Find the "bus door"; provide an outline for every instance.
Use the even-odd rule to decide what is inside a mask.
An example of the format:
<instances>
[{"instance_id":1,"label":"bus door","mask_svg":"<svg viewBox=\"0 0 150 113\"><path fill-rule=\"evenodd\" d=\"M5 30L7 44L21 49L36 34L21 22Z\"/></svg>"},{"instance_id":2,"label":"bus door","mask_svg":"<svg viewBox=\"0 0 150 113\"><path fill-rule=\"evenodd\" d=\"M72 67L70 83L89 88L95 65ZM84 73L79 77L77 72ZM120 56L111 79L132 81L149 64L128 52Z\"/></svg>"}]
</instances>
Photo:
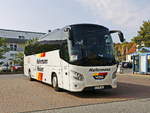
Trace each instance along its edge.
<instances>
[{"instance_id":1,"label":"bus door","mask_svg":"<svg viewBox=\"0 0 150 113\"><path fill-rule=\"evenodd\" d=\"M62 72L62 80L63 86L65 89L69 89L69 79L70 81L69 74L69 63L66 61L69 61L69 56L67 43L66 42L62 44L60 51L60 56L62 60L61 61L61 66L62 70L61 68Z\"/></svg>"},{"instance_id":2,"label":"bus door","mask_svg":"<svg viewBox=\"0 0 150 113\"><path fill-rule=\"evenodd\" d=\"M62 63L62 78L63 82L62 80L63 86L65 89L69 89L69 75L68 70L69 68L68 63L62 60L61 65Z\"/></svg>"},{"instance_id":3,"label":"bus door","mask_svg":"<svg viewBox=\"0 0 150 113\"><path fill-rule=\"evenodd\" d=\"M137 56L133 56L133 72L139 72L139 64L140 66L139 61L139 55L135 55Z\"/></svg>"}]
</instances>

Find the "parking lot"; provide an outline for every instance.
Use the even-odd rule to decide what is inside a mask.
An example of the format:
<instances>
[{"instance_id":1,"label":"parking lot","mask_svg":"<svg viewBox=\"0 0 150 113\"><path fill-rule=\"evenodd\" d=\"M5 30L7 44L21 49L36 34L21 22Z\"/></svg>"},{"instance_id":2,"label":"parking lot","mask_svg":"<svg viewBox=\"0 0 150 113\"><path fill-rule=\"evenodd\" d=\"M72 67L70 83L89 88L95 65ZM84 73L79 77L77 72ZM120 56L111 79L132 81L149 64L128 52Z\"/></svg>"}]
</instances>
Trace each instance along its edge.
<instances>
[{"instance_id":1,"label":"parking lot","mask_svg":"<svg viewBox=\"0 0 150 113\"><path fill-rule=\"evenodd\" d=\"M118 76L118 88L116 89L100 91L94 91L96 92L91 91L79 93L71 93L66 91L56 92L51 87L51 86L44 84L40 82L34 81L33 82L29 81L26 77L20 74L16 75L0 75L0 113L11 113L22 112L33 111L51 109L63 107L67 107L84 105L88 105L100 103L108 103L116 101L122 101L126 100L135 99L150 98L150 77L140 76L119 75Z\"/></svg>"}]
</instances>

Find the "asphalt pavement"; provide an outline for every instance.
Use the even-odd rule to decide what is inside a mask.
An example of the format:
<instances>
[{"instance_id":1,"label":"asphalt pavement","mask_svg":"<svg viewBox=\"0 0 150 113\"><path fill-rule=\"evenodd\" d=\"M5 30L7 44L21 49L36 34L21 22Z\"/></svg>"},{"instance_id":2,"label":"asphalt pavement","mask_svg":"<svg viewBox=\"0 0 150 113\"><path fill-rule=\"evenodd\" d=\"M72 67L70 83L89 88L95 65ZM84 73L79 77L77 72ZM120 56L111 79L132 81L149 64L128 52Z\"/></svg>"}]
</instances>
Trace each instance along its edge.
<instances>
[{"instance_id":1,"label":"asphalt pavement","mask_svg":"<svg viewBox=\"0 0 150 113\"><path fill-rule=\"evenodd\" d=\"M145 98L147 99L140 99L127 101L117 102L108 103L98 104L82 106L71 107L65 108L52 109L48 110L43 110L31 112L29 113L150 113L150 98Z\"/></svg>"},{"instance_id":2,"label":"asphalt pavement","mask_svg":"<svg viewBox=\"0 0 150 113\"><path fill-rule=\"evenodd\" d=\"M109 113L113 112L118 113L125 113L123 112L121 111L129 112L127 111L134 113L137 109L138 113L145 113L150 110L149 109L150 105L149 101L150 95L150 77L148 76L134 76L128 75L122 74L124 75L118 75L118 88L109 90L94 91L76 93L72 93L64 90L60 92L55 92L53 88L50 86L46 84L36 81L29 81L28 78L20 74L15 75L15 74L11 75L0 75L0 113L5 113L32 112L49 112L58 113L63 111L64 113L67 112L71 112L94 113ZM147 99L145 100L140 100L142 99ZM134 101L129 101L131 100L136 100ZM109 106L105 108L104 106ZM145 112L144 109L146 110Z\"/></svg>"}]
</instances>

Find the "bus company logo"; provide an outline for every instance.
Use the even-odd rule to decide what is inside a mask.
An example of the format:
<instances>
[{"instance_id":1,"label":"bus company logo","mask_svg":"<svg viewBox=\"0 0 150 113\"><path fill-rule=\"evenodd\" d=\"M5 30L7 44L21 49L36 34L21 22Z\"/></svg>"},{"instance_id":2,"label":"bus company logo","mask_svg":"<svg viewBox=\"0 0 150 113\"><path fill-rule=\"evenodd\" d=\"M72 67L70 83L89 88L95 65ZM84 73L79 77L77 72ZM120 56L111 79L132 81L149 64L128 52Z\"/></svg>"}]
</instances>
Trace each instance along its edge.
<instances>
[{"instance_id":1,"label":"bus company logo","mask_svg":"<svg viewBox=\"0 0 150 113\"><path fill-rule=\"evenodd\" d=\"M45 52L37 54L37 57L45 57L46 55L46 53Z\"/></svg>"},{"instance_id":2,"label":"bus company logo","mask_svg":"<svg viewBox=\"0 0 150 113\"><path fill-rule=\"evenodd\" d=\"M101 71L110 71L110 68L101 69L97 68L90 68L89 70L90 72Z\"/></svg>"},{"instance_id":3,"label":"bus company logo","mask_svg":"<svg viewBox=\"0 0 150 113\"><path fill-rule=\"evenodd\" d=\"M109 73L105 72L100 72L102 73L94 73L92 74L95 79L99 79L100 80L105 78L105 76Z\"/></svg>"},{"instance_id":4,"label":"bus company logo","mask_svg":"<svg viewBox=\"0 0 150 113\"><path fill-rule=\"evenodd\" d=\"M48 64L48 60L46 59L37 59L37 64Z\"/></svg>"}]
</instances>

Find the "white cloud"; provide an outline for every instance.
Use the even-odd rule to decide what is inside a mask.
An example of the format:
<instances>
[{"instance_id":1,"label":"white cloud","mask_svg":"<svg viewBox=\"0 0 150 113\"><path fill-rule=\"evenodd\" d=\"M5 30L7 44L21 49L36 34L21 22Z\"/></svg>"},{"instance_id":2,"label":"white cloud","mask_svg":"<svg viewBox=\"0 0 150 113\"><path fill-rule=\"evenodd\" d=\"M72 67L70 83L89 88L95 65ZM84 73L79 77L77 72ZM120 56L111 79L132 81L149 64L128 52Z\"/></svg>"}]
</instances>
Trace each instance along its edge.
<instances>
[{"instance_id":1,"label":"white cloud","mask_svg":"<svg viewBox=\"0 0 150 113\"><path fill-rule=\"evenodd\" d=\"M128 32L132 32L130 31L136 32L141 24L142 24L143 20L147 20L150 19L150 14L149 16L150 10L150 6L149 8L148 3L145 3L145 6L142 6L138 5L137 6L138 0L136 4L136 2L132 0L75 0L82 4L91 11L93 15L97 17L97 20L102 19L103 19L110 22L114 25L117 25L122 27L120 28L127 29Z\"/></svg>"}]
</instances>

